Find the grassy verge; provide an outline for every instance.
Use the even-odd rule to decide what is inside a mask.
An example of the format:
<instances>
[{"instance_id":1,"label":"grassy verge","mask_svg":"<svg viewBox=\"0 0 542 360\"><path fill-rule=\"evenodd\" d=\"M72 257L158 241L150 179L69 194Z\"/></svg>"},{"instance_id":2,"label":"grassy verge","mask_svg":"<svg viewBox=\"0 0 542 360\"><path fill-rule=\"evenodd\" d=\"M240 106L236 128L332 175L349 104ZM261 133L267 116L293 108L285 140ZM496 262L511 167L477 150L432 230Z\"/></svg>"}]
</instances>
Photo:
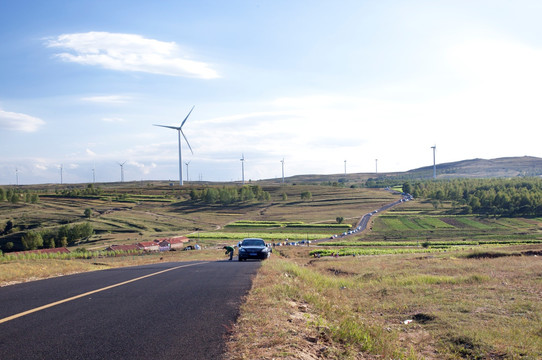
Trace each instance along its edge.
<instances>
[{"instance_id":1,"label":"grassy verge","mask_svg":"<svg viewBox=\"0 0 542 360\"><path fill-rule=\"evenodd\" d=\"M302 359L328 358L335 359L537 359L542 357L542 305L539 300L542 295L542 261L536 256L506 256L507 251L501 251L499 257L443 255L403 255L308 259L301 252L306 249L283 249L287 258L277 256L264 263L245 304L229 345L228 359L269 359L273 358Z\"/></svg>"}]
</instances>

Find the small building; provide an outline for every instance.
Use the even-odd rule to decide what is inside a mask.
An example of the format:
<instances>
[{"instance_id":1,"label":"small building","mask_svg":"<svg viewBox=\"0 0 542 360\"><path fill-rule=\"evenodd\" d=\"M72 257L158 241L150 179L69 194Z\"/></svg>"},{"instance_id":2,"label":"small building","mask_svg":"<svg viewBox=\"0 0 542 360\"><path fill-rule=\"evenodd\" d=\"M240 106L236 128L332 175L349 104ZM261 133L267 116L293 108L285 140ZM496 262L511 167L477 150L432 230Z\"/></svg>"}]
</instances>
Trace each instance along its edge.
<instances>
[{"instance_id":1,"label":"small building","mask_svg":"<svg viewBox=\"0 0 542 360\"><path fill-rule=\"evenodd\" d=\"M181 249L185 246L183 245L191 240L186 237L182 236L178 236L180 237L174 237L170 238L167 240L170 244L170 249Z\"/></svg>"},{"instance_id":2,"label":"small building","mask_svg":"<svg viewBox=\"0 0 542 360\"><path fill-rule=\"evenodd\" d=\"M140 250L138 246L133 244L128 244L130 245L111 245L104 250L108 251L127 251Z\"/></svg>"},{"instance_id":3,"label":"small building","mask_svg":"<svg viewBox=\"0 0 542 360\"><path fill-rule=\"evenodd\" d=\"M136 245L140 250L147 251L159 251L160 249L159 242L155 241L144 241L146 242L141 242Z\"/></svg>"},{"instance_id":4,"label":"small building","mask_svg":"<svg viewBox=\"0 0 542 360\"><path fill-rule=\"evenodd\" d=\"M171 249L171 245L170 244L167 240L164 240L159 243L159 251L169 251Z\"/></svg>"}]
</instances>

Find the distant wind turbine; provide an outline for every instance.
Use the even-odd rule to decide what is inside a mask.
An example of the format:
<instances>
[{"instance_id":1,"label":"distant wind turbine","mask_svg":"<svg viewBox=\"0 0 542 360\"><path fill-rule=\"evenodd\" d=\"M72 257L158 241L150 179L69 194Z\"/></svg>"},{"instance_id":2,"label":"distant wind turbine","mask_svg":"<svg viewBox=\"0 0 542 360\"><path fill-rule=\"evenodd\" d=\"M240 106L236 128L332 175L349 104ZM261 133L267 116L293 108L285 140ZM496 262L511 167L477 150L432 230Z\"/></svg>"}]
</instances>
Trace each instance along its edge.
<instances>
[{"instance_id":1,"label":"distant wind turbine","mask_svg":"<svg viewBox=\"0 0 542 360\"><path fill-rule=\"evenodd\" d=\"M433 179L436 179L436 156L435 158L436 145L435 145L431 147L433 150Z\"/></svg>"},{"instance_id":2,"label":"distant wind turbine","mask_svg":"<svg viewBox=\"0 0 542 360\"><path fill-rule=\"evenodd\" d=\"M186 180L188 183L189 179L189 175L188 166L189 165L191 161L187 161L189 162L185 162L186 168Z\"/></svg>"},{"instance_id":3,"label":"distant wind turbine","mask_svg":"<svg viewBox=\"0 0 542 360\"><path fill-rule=\"evenodd\" d=\"M119 162L118 164L120 165L121 173L121 182L124 182L124 172L123 167L126 162L126 161L122 163Z\"/></svg>"},{"instance_id":4,"label":"distant wind turbine","mask_svg":"<svg viewBox=\"0 0 542 360\"><path fill-rule=\"evenodd\" d=\"M244 154L242 154L242 158L240 160L242 164L242 182L243 186L245 184L244 169L244 163L245 161Z\"/></svg>"},{"instance_id":5,"label":"distant wind turbine","mask_svg":"<svg viewBox=\"0 0 542 360\"><path fill-rule=\"evenodd\" d=\"M284 185L284 157L281 161L282 165L282 182Z\"/></svg>"},{"instance_id":6,"label":"distant wind turbine","mask_svg":"<svg viewBox=\"0 0 542 360\"><path fill-rule=\"evenodd\" d=\"M346 165L347 161L348 160L344 160L344 171L345 177L347 174Z\"/></svg>"},{"instance_id":7,"label":"distant wind turbine","mask_svg":"<svg viewBox=\"0 0 542 360\"><path fill-rule=\"evenodd\" d=\"M181 133L184 138L188 146L192 153L193 153L193 151L183 131L182 132L182 128L185 123L193 110L195 106L194 105L179 127L153 124L155 126L163 127L173 129L178 131L178 139L179 161L179 183L181 187L183 185L182 168L182 164L181 143Z\"/></svg>"}]
</instances>

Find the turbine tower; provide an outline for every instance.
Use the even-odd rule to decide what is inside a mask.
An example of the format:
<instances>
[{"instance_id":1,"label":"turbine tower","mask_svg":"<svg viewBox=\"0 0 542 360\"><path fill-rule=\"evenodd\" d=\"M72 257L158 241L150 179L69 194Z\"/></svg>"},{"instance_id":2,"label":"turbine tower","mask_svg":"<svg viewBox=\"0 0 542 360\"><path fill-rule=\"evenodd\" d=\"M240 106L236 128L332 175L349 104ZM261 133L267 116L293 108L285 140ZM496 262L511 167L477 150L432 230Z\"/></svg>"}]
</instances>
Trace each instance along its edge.
<instances>
[{"instance_id":1,"label":"turbine tower","mask_svg":"<svg viewBox=\"0 0 542 360\"><path fill-rule=\"evenodd\" d=\"M346 166L347 160L344 160L344 175L346 176L347 175Z\"/></svg>"},{"instance_id":2,"label":"turbine tower","mask_svg":"<svg viewBox=\"0 0 542 360\"><path fill-rule=\"evenodd\" d=\"M242 164L242 182L243 186L245 184L244 171L244 160L245 162L244 154L242 154L242 158L240 160Z\"/></svg>"},{"instance_id":3,"label":"turbine tower","mask_svg":"<svg viewBox=\"0 0 542 360\"><path fill-rule=\"evenodd\" d=\"M191 161L187 161L189 162L185 162L186 168L186 180L188 183L189 179L189 175L188 166Z\"/></svg>"},{"instance_id":4,"label":"turbine tower","mask_svg":"<svg viewBox=\"0 0 542 360\"><path fill-rule=\"evenodd\" d=\"M19 183L19 178L18 174L19 172L17 166L15 170L16 178L16 184L18 187Z\"/></svg>"},{"instance_id":5,"label":"turbine tower","mask_svg":"<svg viewBox=\"0 0 542 360\"><path fill-rule=\"evenodd\" d=\"M173 126L162 125L152 124L155 126L163 127L173 129L178 131L178 140L179 162L179 182L180 186L183 186L182 165L181 140L181 133L184 138L189 148L193 155L193 151L183 131L182 132L182 128L185 123L193 110L195 106L194 105L188 114L182 122L180 126L177 127Z\"/></svg>"},{"instance_id":6,"label":"turbine tower","mask_svg":"<svg viewBox=\"0 0 542 360\"><path fill-rule=\"evenodd\" d=\"M375 174L378 174L378 159L375 159Z\"/></svg>"},{"instance_id":7,"label":"turbine tower","mask_svg":"<svg viewBox=\"0 0 542 360\"><path fill-rule=\"evenodd\" d=\"M282 182L284 185L284 157L281 161L282 165Z\"/></svg>"},{"instance_id":8,"label":"turbine tower","mask_svg":"<svg viewBox=\"0 0 542 360\"><path fill-rule=\"evenodd\" d=\"M436 179L436 156L435 158L436 145L435 145L431 147L433 150L433 179Z\"/></svg>"},{"instance_id":9,"label":"turbine tower","mask_svg":"<svg viewBox=\"0 0 542 360\"><path fill-rule=\"evenodd\" d=\"M63 166L64 165L60 164L60 184L63 184Z\"/></svg>"},{"instance_id":10,"label":"turbine tower","mask_svg":"<svg viewBox=\"0 0 542 360\"><path fill-rule=\"evenodd\" d=\"M124 182L124 172L123 167L126 162L126 161L122 163L119 162L118 164L120 165L121 173L121 182Z\"/></svg>"}]
</instances>

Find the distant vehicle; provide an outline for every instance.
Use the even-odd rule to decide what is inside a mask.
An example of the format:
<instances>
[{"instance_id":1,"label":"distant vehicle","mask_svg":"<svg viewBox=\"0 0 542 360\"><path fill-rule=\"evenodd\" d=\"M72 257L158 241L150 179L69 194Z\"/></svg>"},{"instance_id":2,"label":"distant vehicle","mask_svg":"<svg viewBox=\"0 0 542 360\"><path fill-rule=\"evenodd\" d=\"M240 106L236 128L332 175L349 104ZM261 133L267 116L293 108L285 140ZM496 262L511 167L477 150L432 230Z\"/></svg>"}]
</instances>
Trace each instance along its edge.
<instances>
[{"instance_id":1,"label":"distant vehicle","mask_svg":"<svg viewBox=\"0 0 542 360\"><path fill-rule=\"evenodd\" d=\"M270 248L266 244L263 239L257 238L246 238L241 242L241 246L239 248L238 258L240 262L241 261L249 259L267 259L270 255Z\"/></svg>"}]
</instances>

